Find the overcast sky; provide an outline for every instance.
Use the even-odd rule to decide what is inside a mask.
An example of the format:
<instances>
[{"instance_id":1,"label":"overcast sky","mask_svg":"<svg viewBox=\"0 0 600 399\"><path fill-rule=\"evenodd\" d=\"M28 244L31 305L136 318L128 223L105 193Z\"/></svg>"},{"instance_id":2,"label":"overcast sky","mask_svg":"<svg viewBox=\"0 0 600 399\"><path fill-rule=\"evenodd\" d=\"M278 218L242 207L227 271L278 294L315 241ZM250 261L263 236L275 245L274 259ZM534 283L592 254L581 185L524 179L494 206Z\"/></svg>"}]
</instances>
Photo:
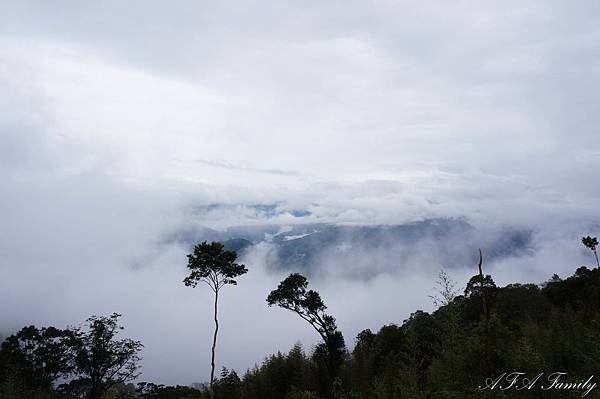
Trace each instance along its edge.
<instances>
[{"instance_id":1,"label":"overcast sky","mask_svg":"<svg viewBox=\"0 0 600 399\"><path fill-rule=\"evenodd\" d=\"M478 225L512 224L549 232L563 229L569 233L552 235L553 249L540 249L540 261L569 259L555 250L577 242L573 227L597 221L600 111L600 3L590 1L406 2L380 1L199 2L195 1L0 1L0 324L0 330L10 330L27 323L75 323L94 313L123 311L134 333L145 337L147 377L173 384L207 379L207 363L189 353L207 354L208 327L189 315L206 313L198 294L180 287L186 249L159 244L164 235L191 222L216 227L248 223L288 223L298 219L284 213L271 220L258 220L244 204L280 203L282 207L311 211L301 222L398 223L430 217L463 216ZM313 336L299 324L286 336L274 336L270 329L254 326L251 344L235 346L235 329L223 329L227 365L246 368L266 354ZM397 321L428 298L406 294L397 318L392 305L376 314L365 308L363 325ZM231 308L252 286L267 290L280 278L259 270L248 280L254 283L231 294ZM195 207L215 203L235 204L230 212L206 217L192 213ZM507 279L520 277L520 261L500 273ZM271 317L272 311L240 312L242 317ZM163 343L164 336L186 344L173 347ZM345 303L338 289L333 303ZM265 307L262 295L252 306ZM235 325L246 329L250 318ZM361 320L348 327L355 333Z\"/></svg>"}]
</instances>

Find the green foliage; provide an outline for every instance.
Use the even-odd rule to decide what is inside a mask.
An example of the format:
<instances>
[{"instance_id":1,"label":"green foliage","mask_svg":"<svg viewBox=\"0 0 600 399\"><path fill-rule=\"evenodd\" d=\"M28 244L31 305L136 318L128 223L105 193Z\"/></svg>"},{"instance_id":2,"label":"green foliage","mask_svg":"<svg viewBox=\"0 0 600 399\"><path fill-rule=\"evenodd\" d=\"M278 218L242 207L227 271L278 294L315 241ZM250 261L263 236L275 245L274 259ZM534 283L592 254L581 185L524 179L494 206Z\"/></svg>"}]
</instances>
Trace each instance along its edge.
<instances>
[{"instance_id":1,"label":"green foliage","mask_svg":"<svg viewBox=\"0 0 600 399\"><path fill-rule=\"evenodd\" d=\"M213 291L218 291L223 285L236 285L237 281L234 279L248 272L244 265L235 263L237 256L236 252L225 250L223 244L219 242L214 242L208 243L205 241L194 247L193 253L187 255L188 259L188 267L190 274L184 280L185 285L194 287L200 282L204 282L210 286Z\"/></svg>"},{"instance_id":2,"label":"green foliage","mask_svg":"<svg viewBox=\"0 0 600 399\"><path fill-rule=\"evenodd\" d=\"M296 344L287 355L280 353L272 355L265 359L261 366L247 371L242 380L242 398L258 398L271 399L286 398L289 394L290 396L307 394L307 392L314 392L317 388L317 367L315 363L311 358L306 356L300 344Z\"/></svg>"},{"instance_id":3,"label":"green foliage","mask_svg":"<svg viewBox=\"0 0 600 399\"><path fill-rule=\"evenodd\" d=\"M58 378L70 376L74 368L71 359L73 342L75 335L71 330L62 330L52 327L38 329L34 326L28 326L6 339L2 344L0 352L0 364L4 367L0 368L0 379L7 378L9 373L15 379L27 381L28 388L39 390L48 390Z\"/></svg>"},{"instance_id":4,"label":"green foliage","mask_svg":"<svg viewBox=\"0 0 600 399\"><path fill-rule=\"evenodd\" d=\"M458 296L431 314L419 310L401 325L386 325L377 334L367 329L358 334L353 351L342 363L339 380L341 384L335 391L338 398L467 398L510 397L501 393L477 392L475 388L487 378L508 370L520 370L531 373L568 369L570 376L587 377L600 365L600 291L600 269L579 268L573 277L562 280L556 276L541 286L530 284L512 284L505 287L497 287L490 276L472 278L464 296ZM308 381L303 390L319 392L318 345L311 359L313 369L317 371L317 381ZM266 377L276 358L251 372L254 380ZM489 317L481 317L483 313L481 296L484 291L489 302ZM517 392L516 397L539 398L540 392ZM291 289L289 284L284 292L301 293L297 297L301 299L302 289ZM271 383L280 385L285 377L281 374ZM261 398L260 393L240 396L244 398ZM242 388L251 380L243 379ZM554 397L564 397L557 393Z\"/></svg>"},{"instance_id":5,"label":"green foliage","mask_svg":"<svg viewBox=\"0 0 600 399\"><path fill-rule=\"evenodd\" d=\"M68 392L83 389L91 399L100 399L108 391L117 385L135 380L139 375L138 371L140 358L138 354L143 346L140 342L130 339L116 339L118 332L124 328L118 324L118 319L121 315L116 312L109 316L92 316L87 321L87 325L85 330L78 329L74 330L75 339L73 344L75 368L79 378L63 388Z\"/></svg>"},{"instance_id":6,"label":"green foliage","mask_svg":"<svg viewBox=\"0 0 600 399\"><path fill-rule=\"evenodd\" d=\"M598 242L597 237L586 236L588 237L583 237L582 240L583 245L590 249L590 250L595 251L598 244Z\"/></svg>"},{"instance_id":7,"label":"green foliage","mask_svg":"<svg viewBox=\"0 0 600 399\"><path fill-rule=\"evenodd\" d=\"M217 381L214 387L214 392L215 398L222 399L238 399L241 395L241 381L239 377L235 371L228 369L224 367L221 372L221 376Z\"/></svg>"},{"instance_id":8,"label":"green foliage","mask_svg":"<svg viewBox=\"0 0 600 399\"><path fill-rule=\"evenodd\" d=\"M337 327L333 317L325 313L326 307L318 292L311 290L307 290L308 282L305 277L297 273L292 273L280 283L276 290L271 291L267 298L267 302L269 306L275 305L294 312L311 325L315 329L326 343L329 335L336 331Z\"/></svg>"},{"instance_id":9,"label":"green foliage","mask_svg":"<svg viewBox=\"0 0 600 399\"><path fill-rule=\"evenodd\" d=\"M587 236L582 238L582 242L584 246L590 249L593 253L594 254L597 266L600 268L600 263L596 249L598 245L598 241L596 237Z\"/></svg>"},{"instance_id":10,"label":"green foliage","mask_svg":"<svg viewBox=\"0 0 600 399\"><path fill-rule=\"evenodd\" d=\"M295 388L292 392L288 393L285 397L285 399L318 399L318 397L316 393L311 391L303 391L295 390Z\"/></svg>"},{"instance_id":11,"label":"green foliage","mask_svg":"<svg viewBox=\"0 0 600 399\"><path fill-rule=\"evenodd\" d=\"M508 398L571 397L579 395L571 391L544 396L541 391L499 392L479 392L475 389L488 378L516 370L531 374L567 370L572 380L589 377L600 365L600 270L580 267L571 278L561 279L556 275L540 286L529 284L512 284L499 288L489 276L471 278L464 295L452 298L432 313L417 311L402 323L385 325L377 331L365 330L358 334L352 351L338 350L334 375L331 371L332 348L346 348L333 318L327 319L326 307L318 293L308 289L308 283L302 275L292 275L268 296L268 304L281 306L298 314L327 338L306 353L299 343L288 352L271 355L241 377L233 370L223 368L219 378L214 380L213 390L140 383L136 392L126 382L138 374L138 352L142 345L137 341L117 339L119 315L89 318L86 330L26 327L5 340L0 349L0 399L16 398L47 399L100 398L105 399L208 399L212 394L217 399L398 399ZM58 391L54 386L66 376L71 380ZM482 298L485 294L489 314L483 317Z\"/></svg>"},{"instance_id":12,"label":"green foliage","mask_svg":"<svg viewBox=\"0 0 600 399\"><path fill-rule=\"evenodd\" d=\"M138 383L137 392L139 398L144 399L203 399L207 397L207 393L187 386L167 386L160 384L156 384L145 382Z\"/></svg>"},{"instance_id":13,"label":"green foliage","mask_svg":"<svg viewBox=\"0 0 600 399\"><path fill-rule=\"evenodd\" d=\"M318 392L325 396L333 396L333 384L343 363L346 352L345 343L342 333L338 331L334 317L325 313L326 307L318 292L308 289L308 282L305 277L297 273L292 273L278 285L277 289L271 291L267 298L267 302L269 306L275 305L294 312L316 330L324 342L316 347L313 358L318 368L319 383Z\"/></svg>"},{"instance_id":14,"label":"green foliage","mask_svg":"<svg viewBox=\"0 0 600 399\"><path fill-rule=\"evenodd\" d=\"M26 327L4 340L0 352L0 398L66 398L107 399L110 395L125 399L133 393L122 384L137 378L138 372L139 352L142 346L140 342L129 339L116 340L116 334L123 328L116 323L120 315L116 313L107 317L93 316L87 320L87 328L83 330L78 328L62 330L53 327L37 328L33 326ZM70 379L55 390L56 383L65 378Z\"/></svg>"}]
</instances>

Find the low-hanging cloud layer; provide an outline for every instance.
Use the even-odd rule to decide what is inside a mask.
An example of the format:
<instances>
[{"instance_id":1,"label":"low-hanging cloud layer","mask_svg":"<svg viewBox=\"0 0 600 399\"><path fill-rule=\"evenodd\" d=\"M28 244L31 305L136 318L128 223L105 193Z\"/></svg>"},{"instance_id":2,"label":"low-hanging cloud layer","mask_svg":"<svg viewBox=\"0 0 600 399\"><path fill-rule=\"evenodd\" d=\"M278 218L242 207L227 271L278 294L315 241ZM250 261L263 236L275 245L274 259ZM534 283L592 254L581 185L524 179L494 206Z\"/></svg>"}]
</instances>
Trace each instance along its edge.
<instances>
[{"instance_id":1,"label":"low-hanging cloud layer","mask_svg":"<svg viewBox=\"0 0 600 399\"><path fill-rule=\"evenodd\" d=\"M144 380L186 384L207 379L210 330L208 292L183 288L187 246L164 241L169 234L193 226L224 227L242 225L315 223L372 224L402 223L434 217L463 217L486 230L509 225L534 231L536 254L490 264L496 282L542 281L555 272L564 275L589 260L578 244L579 235L597 232L598 171L600 158L598 146L600 67L600 5L589 2L534 1L418 4L411 2L265 2L222 1L217 4L181 1L168 4L150 1L46 2L21 1L1 5L0 25L0 335L29 323L65 325L82 321L91 314L122 312L128 333L144 341ZM266 307L265 296L284 275L265 269L266 245L257 245L244 259L251 271L222 297L222 329L219 364L243 370L260 361L265 354L289 348L298 339L310 347L317 339L293 315ZM361 281L342 278L341 265L330 259L322 276L315 281L350 343L359 330L401 321L418 308L432 309L428 299L439 267L426 251L403 266L402 272ZM466 265L452 276L463 286L472 272ZM275 204L276 212L264 212L264 204Z\"/></svg>"}]
</instances>

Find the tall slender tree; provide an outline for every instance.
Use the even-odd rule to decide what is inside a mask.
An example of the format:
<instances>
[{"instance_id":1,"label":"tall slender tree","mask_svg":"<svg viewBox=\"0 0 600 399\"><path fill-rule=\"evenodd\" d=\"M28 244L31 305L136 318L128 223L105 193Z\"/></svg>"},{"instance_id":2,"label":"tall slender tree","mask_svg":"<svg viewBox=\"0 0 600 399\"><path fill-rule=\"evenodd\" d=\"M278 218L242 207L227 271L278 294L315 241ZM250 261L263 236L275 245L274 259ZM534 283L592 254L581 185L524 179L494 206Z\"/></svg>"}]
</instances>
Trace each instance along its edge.
<instances>
[{"instance_id":1,"label":"tall slender tree","mask_svg":"<svg viewBox=\"0 0 600 399\"><path fill-rule=\"evenodd\" d=\"M208 285L214 293L214 323L215 325L212 346L211 365L210 388L211 398L214 398L214 389L213 389L215 369L215 356L218 332L219 328L218 313L218 303L219 293L222 287L226 285L237 285L236 278L248 272L244 264L235 263L238 254L234 251L225 250L223 243L214 241L210 243L204 241L194 247L193 253L187 255L188 259L188 267L190 274L183 281L186 286L192 287L196 287L200 281Z\"/></svg>"},{"instance_id":2,"label":"tall slender tree","mask_svg":"<svg viewBox=\"0 0 600 399\"><path fill-rule=\"evenodd\" d=\"M596 248L598 244L598 242L597 237L586 236L588 237L582 237L582 242L584 246L590 249L593 253L598 267L600 268L600 263L597 252Z\"/></svg>"}]
</instances>

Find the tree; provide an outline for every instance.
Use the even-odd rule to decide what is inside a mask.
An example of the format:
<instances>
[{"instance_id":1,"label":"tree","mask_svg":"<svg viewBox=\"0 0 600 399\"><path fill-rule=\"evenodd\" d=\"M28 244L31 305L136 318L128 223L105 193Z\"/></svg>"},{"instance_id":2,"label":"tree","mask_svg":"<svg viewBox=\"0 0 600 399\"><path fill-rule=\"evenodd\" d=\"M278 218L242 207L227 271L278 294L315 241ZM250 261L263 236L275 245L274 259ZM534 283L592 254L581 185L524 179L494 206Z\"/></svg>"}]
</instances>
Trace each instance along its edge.
<instances>
[{"instance_id":1,"label":"tree","mask_svg":"<svg viewBox=\"0 0 600 399\"><path fill-rule=\"evenodd\" d=\"M482 301L482 305L483 313L486 319L489 319L490 313L490 309L489 309L491 297L496 287L495 283L490 275L484 275L482 270L483 258L483 254L481 249L479 249L479 259L478 268L479 274L472 277L469 282L468 282L464 292L467 298L474 296L480 297Z\"/></svg>"},{"instance_id":2,"label":"tree","mask_svg":"<svg viewBox=\"0 0 600 399\"><path fill-rule=\"evenodd\" d=\"M215 367L215 355L218 331L219 327L218 316L218 300L220 289L226 285L237 285L236 278L244 274L248 271L244 265L235 263L237 256L237 252L225 250L223 244L219 242L208 243L205 241L194 247L193 253L187 255L188 259L188 267L190 274L183 280L185 285L191 287L196 287L199 282L203 282L209 286L214 293L214 322L215 326L212 346L211 367L210 386L211 398L214 399L214 392L213 388Z\"/></svg>"},{"instance_id":3,"label":"tree","mask_svg":"<svg viewBox=\"0 0 600 399\"><path fill-rule=\"evenodd\" d=\"M436 283L437 287L433 288L436 290L436 294L428 296L432 299L434 306L438 307L445 306L452 302L458 293L455 288L456 284L451 278L444 270L440 270Z\"/></svg>"},{"instance_id":4,"label":"tree","mask_svg":"<svg viewBox=\"0 0 600 399\"><path fill-rule=\"evenodd\" d=\"M80 377L69 384L75 390L87 392L88 399L99 399L114 386L132 381L139 376L138 370L140 358L139 353L143 345L138 341L130 339L115 339L119 331L124 328L116 323L121 315L116 312L109 316L93 316L87 319L87 330L74 329L74 340L73 344L74 352L75 371ZM64 390L69 391L69 386L64 386Z\"/></svg>"},{"instance_id":5,"label":"tree","mask_svg":"<svg viewBox=\"0 0 600 399\"><path fill-rule=\"evenodd\" d=\"M326 307L318 292L311 290L307 290L308 282L305 277L297 273L292 273L278 285L277 289L271 291L267 298L267 302L269 306L275 305L291 311L297 314L311 326L319 335L323 341L328 360L329 382L332 383L336 376L338 368L343 360L342 356L345 346L344 340L342 334L337 329L334 317L325 313ZM317 347L317 354L321 348Z\"/></svg>"},{"instance_id":6,"label":"tree","mask_svg":"<svg viewBox=\"0 0 600 399\"><path fill-rule=\"evenodd\" d=\"M596 248L598 244L598 242L597 237L586 236L588 237L582 237L582 242L584 246L590 249L593 253L595 257L597 264L597 265L600 269L600 262L597 253Z\"/></svg>"},{"instance_id":7,"label":"tree","mask_svg":"<svg viewBox=\"0 0 600 399\"><path fill-rule=\"evenodd\" d=\"M491 293L497 288L495 283L491 276L491 275L482 276L480 275L475 275L468 282L464 291L465 297L468 298L476 297L490 299ZM487 309L483 308L484 313L487 313Z\"/></svg>"},{"instance_id":8,"label":"tree","mask_svg":"<svg viewBox=\"0 0 600 399\"><path fill-rule=\"evenodd\" d=\"M10 373L12 378L21 381L28 389L45 390L51 389L54 382L61 378L69 376L73 371L71 360L71 344L73 336L72 331L59 329L50 326L38 329L34 326L26 326L15 334L8 337L2 344L0 351L0 362L2 366L0 372L0 380L4 378L3 373Z\"/></svg>"},{"instance_id":9,"label":"tree","mask_svg":"<svg viewBox=\"0 0 600 399\"><path fill-rule=\"evenodd\" d=\"M215 383L215 394L218 399L236 399L240 397L241 393L241 381L237 373L233 370L229 370L223 366L221 373L221 377Z\"/></svg>"},{"instance_id":10,"label":"tree","mask_svg":"<svg viewBox=\"0 0 600 399\"><path fill-rule=\"evenodd\" d=\"M145 399L201 399L205 398L205 392L192 387L176 385L178 386L168 386L146 382L139 382L136 390L138 398Z\"/></svg>"}]
</instances>

